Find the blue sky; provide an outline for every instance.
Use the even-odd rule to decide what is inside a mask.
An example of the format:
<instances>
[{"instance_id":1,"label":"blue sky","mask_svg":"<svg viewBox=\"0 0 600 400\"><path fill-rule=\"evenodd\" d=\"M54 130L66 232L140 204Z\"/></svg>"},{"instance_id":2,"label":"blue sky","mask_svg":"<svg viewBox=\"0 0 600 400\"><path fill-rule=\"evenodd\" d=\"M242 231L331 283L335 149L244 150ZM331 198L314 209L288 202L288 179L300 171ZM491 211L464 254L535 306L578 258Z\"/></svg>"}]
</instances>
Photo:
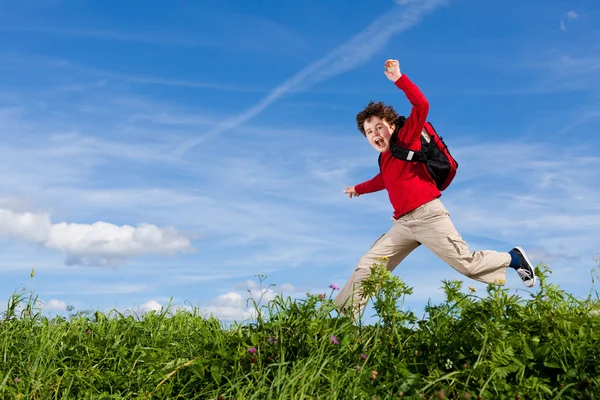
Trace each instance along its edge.
<instances>
[{"instance_id":1,"label":"blue sky","mask_svg":"<svg viewBox=\"0 0 600 400\"><path fill-rule=\"evenodd\" d=\"M252 314L244 300L259 295L256 274L267 275L267 284L277 284L264 295L267 300L278 293L301 298L307 293L329 293L330 282L342 286L372 242L391 227L391 209L385 191L351 200L342 194L344 188L377 174L377 155L355 127L355 115L371 100L387 101L405 115L411 110L407 99L382 73L385 59L394 58L430 101L430 118L460 164L458 176L442 198L457 228L472 249L508 250L517 244L525 248L535 263L542 262L553 268L552 280L580 297L588 294L595 254L600 248L600 158L598 154L600 118L600 11L597 1L537 1L422 0L365 2L231 2L107 2L46 0L27 2L8 1L0 5L0 279L0 307L22 284L35 291L49 313L62 312L68 304L77 309L155 310L172 298L175 306L196 306L225 320L246 318ZM441 280L464 278L424 248L418 248L394 272L416 290L407 303L418 312L427 300L441 301ZM517 275L508 271L507 287L526 293ZM467 279L464 286L485 287Z\"/></svg>"}]
</instances>

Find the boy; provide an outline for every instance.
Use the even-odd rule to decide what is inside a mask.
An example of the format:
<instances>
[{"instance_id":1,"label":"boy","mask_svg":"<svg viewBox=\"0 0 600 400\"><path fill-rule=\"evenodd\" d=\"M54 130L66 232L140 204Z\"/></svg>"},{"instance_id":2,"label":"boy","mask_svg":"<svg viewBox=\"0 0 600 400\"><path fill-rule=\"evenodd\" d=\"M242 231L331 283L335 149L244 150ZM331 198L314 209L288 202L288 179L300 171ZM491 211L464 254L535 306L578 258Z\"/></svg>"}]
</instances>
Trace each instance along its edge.
<instances>
[{"instance_id":1,"label":"boy","mask_svg":"<svg viewBox=\"0 0 600 400\"><path fill-rule=\"evenodd\" d=\"M534 287L536 280L534 271L524 251L518 246L507 252L500 252L489 250L471 251L455 228L446 209L439 199L441 194L423 163L409 162L394 158L389 150L391 137L396 127L397 114L393 107L371 102L356 117L358 128L376 150L381 153L381 172L371 179L355 186L350 186L344 191L350 198L386 189L391 203L394 209L393 224L390 230L379 238L360 260L352 275L335 299L336 305L341 308L352 305L355 319L369 300L361 295L362 281L367 278L374 263L380 262L381 257L387 257L387 269L391 271L410 253L422 244L460 273L472 279L486 283L504 284L506 271L509 267L515 269L526 287ZM403 126L399 129L396 140L403 147L417 152L420 148L420 137L425 125L429 109L428 101L416 86L400 71L398 60L386 60L384 74L403 91L413 107Z\"/></svg>"}]
</instances>

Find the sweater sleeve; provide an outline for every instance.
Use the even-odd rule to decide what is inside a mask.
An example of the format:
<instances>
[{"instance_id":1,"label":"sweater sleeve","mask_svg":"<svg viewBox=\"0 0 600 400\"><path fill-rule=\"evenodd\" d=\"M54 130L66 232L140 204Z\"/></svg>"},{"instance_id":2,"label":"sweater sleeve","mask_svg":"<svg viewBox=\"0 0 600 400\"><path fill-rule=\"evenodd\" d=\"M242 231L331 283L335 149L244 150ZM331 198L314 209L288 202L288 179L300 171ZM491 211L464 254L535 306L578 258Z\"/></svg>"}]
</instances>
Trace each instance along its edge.
<instances>
[{"instance_id":1,"label":"sweater sleeve","mask_svg":"<svg viewBox=\"0 0 600 400\"><path fill-rule=\"evenodd\" d=\"M415 151L420 148L420 137L428 116L429 109L429 105L428 101L417 86L409 80L410 79L404 73L394 84L404 92L407 98L412 103L412 109L402 128L398 131L398 140L407 146L412 148L416 145Z\"/></svg>"},{"instance_id":2,"label":"sweater sleeve","mask_svg":"<svg viewBox=\"0 0 600 400\"><path fill-rule=\"evenodd\" d=\"M355 185L355 191L359 194L364 194L376 192L385 189L385 185L380 172L373 178L357 185Z\"/></svg>"}]
</instances>

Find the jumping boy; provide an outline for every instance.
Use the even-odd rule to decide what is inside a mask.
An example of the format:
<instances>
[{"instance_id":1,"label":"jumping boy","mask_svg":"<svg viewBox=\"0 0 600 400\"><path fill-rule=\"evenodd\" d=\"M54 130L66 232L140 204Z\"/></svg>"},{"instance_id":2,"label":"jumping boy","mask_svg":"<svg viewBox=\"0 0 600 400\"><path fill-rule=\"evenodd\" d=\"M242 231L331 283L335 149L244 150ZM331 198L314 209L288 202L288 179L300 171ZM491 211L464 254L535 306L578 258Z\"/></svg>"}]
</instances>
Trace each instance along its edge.
<instances>
[{"instance_id":1,"label":"jumping boy","mask_svg":"<svg viewBox=\"0 0 600 400\"><path fill-rule=\"evenodd\" d=\"M506 271L509 267L515 269L526 287L533 287L536 282L534 270L522 248L516 247L508 252L499 252L490 250L470 251L450 219L450 215L440 200L441 194L423 163L405 161L393 157L390 151L390 142L398 115L392 106L371 102L356 117L358 128L372 146L381 154L381 172L370 180L348 188L344 191L350 198L386 189L394 210L392 227L374 243L370 249L360 260L352 275L335 299L336 305L341 308L352 305L354 317L358 317L368 300L361 295L362 281L370 275L371 267L385 256L388 270L392 271L405 257L422 244L460 273L472 279L485 283L504 284ZM399 145L410 150L417 151L421 148L421 135L424 129L429 109L428 101L418 88L406 75L402 74L397 60L386 60L384 73L397 87L403 91L413 107L402 127L398 130L396 140Z\"/></svg>"}]
</instances>

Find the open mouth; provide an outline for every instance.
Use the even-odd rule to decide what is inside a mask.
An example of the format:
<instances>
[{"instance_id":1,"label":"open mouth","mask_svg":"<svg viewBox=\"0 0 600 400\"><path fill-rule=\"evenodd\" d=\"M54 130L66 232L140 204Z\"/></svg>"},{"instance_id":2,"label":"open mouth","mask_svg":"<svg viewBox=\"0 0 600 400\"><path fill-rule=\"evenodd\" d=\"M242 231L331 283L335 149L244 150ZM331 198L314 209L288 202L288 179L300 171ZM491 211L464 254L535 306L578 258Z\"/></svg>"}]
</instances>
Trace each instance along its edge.
<instances>
[{"instance_id":1,"label":"open mouth","mask_svg":"<svg viewBox=\"0 0 600 400\"><path fill-rule=\"evenodd\" d=\"M374 141L375 145L379 148L383 148L385 145L385 143L383 139L381 138L379 138Z\"/></svg>"}]
</instances>

